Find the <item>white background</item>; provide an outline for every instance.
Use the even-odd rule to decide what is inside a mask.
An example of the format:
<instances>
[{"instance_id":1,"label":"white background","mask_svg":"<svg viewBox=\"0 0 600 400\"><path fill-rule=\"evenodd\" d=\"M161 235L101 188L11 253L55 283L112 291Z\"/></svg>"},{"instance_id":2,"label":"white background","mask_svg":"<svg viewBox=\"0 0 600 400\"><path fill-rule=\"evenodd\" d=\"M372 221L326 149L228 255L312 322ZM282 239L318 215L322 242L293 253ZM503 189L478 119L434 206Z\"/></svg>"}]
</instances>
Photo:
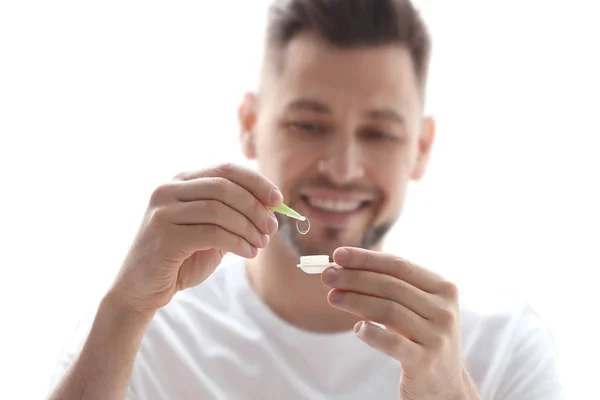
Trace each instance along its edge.
<instances>
[{"instance_id":1,"label":"white background","mask_svg":"<svg viewBox=\"0 0 600 400\"><path fill-rule=\"evenodd\" d=\"M153 1L12 1L0 2L0 353L0 399L38 399L44 397L57 353L81 316L97 301L113 277L129 245L152 188L181 170L196 169L220 161L243 162L237 144L236 106L244 90L255 88L261 52L266 1L157 2ZM596 277L600 265L599 162L599 26L593 1L421 1L435 40L428 108L438 119L438 138L427 178L412 187L403 218L387 240L389 249L451 277L462 286L513 293L527 299L546 321L558 344L570 399L590 398L596 395L600 334L597 322L600 294Z\"/></svg>"}]
</instances>

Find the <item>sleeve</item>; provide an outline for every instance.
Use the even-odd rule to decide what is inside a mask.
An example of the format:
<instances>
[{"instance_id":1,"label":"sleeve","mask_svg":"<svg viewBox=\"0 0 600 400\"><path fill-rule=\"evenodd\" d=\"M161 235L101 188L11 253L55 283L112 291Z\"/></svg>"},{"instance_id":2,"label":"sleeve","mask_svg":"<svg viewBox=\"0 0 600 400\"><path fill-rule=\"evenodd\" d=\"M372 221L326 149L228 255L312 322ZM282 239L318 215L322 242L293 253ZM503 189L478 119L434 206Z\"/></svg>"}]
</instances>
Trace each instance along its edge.
<instances>
[{"instance_id":1,"label":"sleeve","mask_svg":"<svg viewBox=\"0 0 600 400\"><path fill-rule=\"evenodd\" d=\"M554 341L550 333L546 328L542 320L531 307L527 306L515 325L512 345L507 353L509 359L498 395L498 400L564 400L564 391L559 364L559 359Z\"/></svg>"},{"instance_id":2,"label":"sleeve","mask_svg":"<svg viewBox=\"0 0 600 400\"><path fill-rule=\"evenodd\" d=\"M95 309L91 312L90 312L80 319L80 320L74 331L66 341L65 344L59 353L53 370L51 373L49 385L46 397L49 397L51 393L65 375L67 371L78 355L83 347L91 329L95 316ZM125 400L135 400L139 399L134 395L131 385L129 386Z\"/></svg>"},{"instance_id":3,"label":"sleeve","mask_svg":"<svg viewBox=\"0 0 600 400\"><path fill-rule=\"evenodd\" d=\"M92 313L88 313L81 319L75 329L67 339L59 353L53 370L50 379L50 384L48 390L48 396L52 390L53 391L56 386L64 376L83 346L91 328L94 316Z\"/></svg>"}]
</instances>

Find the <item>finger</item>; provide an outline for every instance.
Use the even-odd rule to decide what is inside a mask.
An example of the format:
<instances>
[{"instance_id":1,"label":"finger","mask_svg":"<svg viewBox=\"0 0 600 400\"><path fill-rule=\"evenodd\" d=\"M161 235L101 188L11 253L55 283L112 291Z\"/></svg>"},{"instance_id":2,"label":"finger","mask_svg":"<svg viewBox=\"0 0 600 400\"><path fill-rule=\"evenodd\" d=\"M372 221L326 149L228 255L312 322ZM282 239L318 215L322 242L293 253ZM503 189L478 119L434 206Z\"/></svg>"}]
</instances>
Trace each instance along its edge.
<instances>
[{"instance_id":1,"label":"finger","mask_svg":"<svg viewBox=\"0 0 600 400\"><path fill-rule=\"evenodd\" d=\"M397 256L376 251L369 250L351 247L337 248L333 255L334 262L345 268L368 270L393 276L406 282L428 293L437 293L444 288L445 280L439 275L433 272L418 266L408 261Z\"/></svg>"},{"instance_id":2,"label":"finger","mask_svg":"<svg viewBox=\"0 0 600 400\"><path fill-rule=\"evenodd\" d=\"M169 208L169 220L176 225L189 225L212 224L217 225L230 232L243 238L255 247L262 248L268 244L269 237L258 229L250 219L238 211L219 201L213 200L205 200L207 201L180 202Z\"/></svg>"},{"instance_id":3,"label":"finger","mask_svg":"<svg viewBox=\"0 0 600 400\"><path fill-rule=\"evenodd\" d=\"M180 239L190 248L195 251L202 251L210 249L217 249L223 252L230 252L244 258L252 258L257 255L258 249L240 236L230 232L217 225L206 224L204 225L185 225L177 227L181 235Z\"/></svg>"},{"instance_id":4,"label":"finger","mask_svg":"<svg viewBox=\"0 0 600 400\"><path fill-rule=\"evenodd\" d=\"M369 271L347 269L331 267L325 270L322 275L322 282L330 287L345 291L350 291L397 302L414 312L423 318L430 319L435 316L435 299L433 295L429 294L406 282L390 275Z\"/></svg>"},{"instance_id":5,"label":"finger","mask_svg":"<svg viewBox=\"0 0 600 400\"><path fill-rule=\"evenodd\" d=\"M389 330L385 329L366 321L359 321L354 328L356 335L365 343L371 347L382 352L406 365L409 360L417 360L418 356L421 351L421 346L405 337Z\"/></svg>"},{"instance_id":6,"label":"finger","mask_svg":"<svg viewBox=\"0 0 600 400\"><path fill-rule=\"evenodd\" d=\"M392 301L358 293L340 291L336 289L332 289L329 293L328 300L332 306L359 316L361 318L379 323L384 325L395 332L405 336L411 340L421 344L428 343L431 336L432 326L429 322L399 303Z\"/></svg>"},{"instance_id":7,"label":"finger","mask_svg":"<svg viewBox=\"0 0 600 400\"><path fill-rule=\"evenodd\" d=\"M250 169L233 164L226 163L195 172L182 173L175 177L176 181L190 182L198 179L214 177L226 179L235 183L249 192L263 204L269 206L276 206L280 204L284 197L274 184L263 175ZM175 195L183 201L190 200L198 200L197 196L204 194L196 189L199 189L191 185L183 185L177 189Z\"/></svg>"},{"instance_id":8,"label":"finger","mask_svg":"<svg viewBox=\"0 0 600 400\"><path fill-rule=\"evenodd\" d=\"M219 201L236 210L245 216L262 232L268 234L274 233L277 229L277 221L272 212L246 189L234 182L225 178L217 177L201 178L188 182L185 191L180 191L176 196L182 201L188 202L206 200L214 200Z\"/></svg>"}]
</instances>

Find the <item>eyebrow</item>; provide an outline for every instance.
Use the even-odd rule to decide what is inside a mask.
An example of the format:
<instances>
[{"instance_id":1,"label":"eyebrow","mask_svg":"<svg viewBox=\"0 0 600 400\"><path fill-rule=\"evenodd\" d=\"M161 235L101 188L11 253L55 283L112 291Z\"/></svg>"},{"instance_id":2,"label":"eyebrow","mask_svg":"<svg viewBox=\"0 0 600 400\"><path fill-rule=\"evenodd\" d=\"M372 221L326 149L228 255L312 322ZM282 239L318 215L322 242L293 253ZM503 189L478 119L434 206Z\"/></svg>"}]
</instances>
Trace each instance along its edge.
<instances>
[{"instance_id":1,"label":"eyebrow","mask_svg":"<svg viewBox=\"0 0 600 400\"><path fill-rule=\"evenodd\" d=\"M393 109L389 108L379 109L370 110L365 114L371 119L393 122L400 124L404 124L405 120L402 114Z\"/></svg>"},{"instance_id":2,"label":"eyebrow","mask_svg":"<svg viewBox=\"0 0 600 400\"><path fill-rule=\"evenodd\" d=\"M286 108L289 110L301 110L312 111L318 113L324 114L331 113L331 109L326 105L318 101L310 99L305 98L301 98L290 102Z\"/></svg>"},{"instance_id":3,"label":"eyebrow","mask_svg":"<svg viewBox=\"0 0 600 400\"><path fill-rule=\"evenodd\" d=\"M321 114L330 114L332 109L325 104L313 99L305 98L300 98L290 102L286 108L289 110L301 110L310 111ZM402 124L406 121L402 114L391 108L382 108L380 109L372 109L365 112L364 114L367 118L375 120L386 121Z\"/></svg>"}]
</instances>

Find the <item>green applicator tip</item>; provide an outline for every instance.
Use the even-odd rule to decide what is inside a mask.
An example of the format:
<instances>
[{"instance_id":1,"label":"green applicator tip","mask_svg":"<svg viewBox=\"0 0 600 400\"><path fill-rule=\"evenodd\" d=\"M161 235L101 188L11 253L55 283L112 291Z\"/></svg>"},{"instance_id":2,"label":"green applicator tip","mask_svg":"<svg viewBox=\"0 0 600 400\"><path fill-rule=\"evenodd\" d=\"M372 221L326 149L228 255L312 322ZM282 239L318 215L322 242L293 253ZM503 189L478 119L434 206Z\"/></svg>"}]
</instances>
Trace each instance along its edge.
<instances>
[{"instance_id":1,"label":"green applicator tip","mask_svg":"<svg viewBox=\"0 0 600 400\"><path fill-rule=\"evenodd\" d=\"M280 213L285 215L291 218L301 221L305 221L306 217L303 216L294 210L283 203L282 202L279 206L275 207L269 207L272 211Z\"/></svg>"}]
</instances>

